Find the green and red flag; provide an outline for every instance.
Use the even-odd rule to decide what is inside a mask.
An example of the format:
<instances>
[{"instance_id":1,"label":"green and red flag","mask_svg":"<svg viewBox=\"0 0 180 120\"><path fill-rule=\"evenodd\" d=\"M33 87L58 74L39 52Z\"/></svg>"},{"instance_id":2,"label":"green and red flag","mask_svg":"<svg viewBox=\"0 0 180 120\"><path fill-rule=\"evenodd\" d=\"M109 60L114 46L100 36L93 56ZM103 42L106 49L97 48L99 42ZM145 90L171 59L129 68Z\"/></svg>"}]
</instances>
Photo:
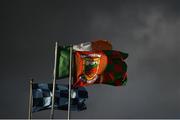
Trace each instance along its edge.
<instances>
[{"instance_id":1,"label":"green and red flag","mask_svg":"<svg viewBox=\"0 0 180 120\"><path fill-rule=\"evenodd\" d=\"M75 79L73 85L74 87L90 85L91 84L106 84L116 86L124 85L126 83L127 79L127 65L124 60L128 57L128 54L119 51L109 50L105 50L103 51L94 51L96 52L88 51L76 51L75 54L75 71L76 71L75 75Z\"/></svg>"},{"instance_id":2,"label":"green and red flag","mask_svg":"<svg viewBox=\"0 0 180 120\"><path fill-rule=\"evenodd\" d=\"M69 68L70 62L69 64L70 58L70 46L58 46L57 55L56 74L56 78L59 79L63 78L68 77L69 73ZM97 41L88 42L75 45L71 46L73 47L73 51L88 51L105 50L111 50L112 48L112 46L110 42L106 40L95 40Z\"/></svg>"}]
</instances>

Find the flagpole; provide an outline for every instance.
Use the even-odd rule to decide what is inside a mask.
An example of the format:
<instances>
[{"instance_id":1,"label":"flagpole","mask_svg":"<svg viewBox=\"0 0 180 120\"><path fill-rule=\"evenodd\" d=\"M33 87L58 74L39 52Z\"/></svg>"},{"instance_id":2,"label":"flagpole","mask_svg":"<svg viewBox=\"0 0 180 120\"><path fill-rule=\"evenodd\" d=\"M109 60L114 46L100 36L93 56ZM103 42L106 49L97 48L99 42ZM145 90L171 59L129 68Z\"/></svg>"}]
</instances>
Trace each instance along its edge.
<instances>
[{"instance_id":1,"label":"flagpole","mask_svg":"<svg viewBox=\"0 0 180 120\"><path fill-rule=\"evenodd\" d=\"M70 116L71 102L71 82L72 76L71 78L72 74L71 71L72 73L72 47L70 47L70 58L69 63L70 61L69 72L69 92L68 96L69 94L68 99L68 120L70 120Z\"/></svg>"},{"instance_id":2,"label":"flagpole","mask_svg":"<svg viewBox=\"0 0 180 120\"><path fill-rule=\"evenodd\" d=\"M55 89L56 85L55 87L56 83L56 67L57 61L56 63L57 59L57 52L58 44L56 41L55 48L55 54L54 65L54 69L53 76L54 74L53 78L54 76L53 81L52 97L51 110L50 116L50 119L53 119L54 115L54 101Z\"/></svg>"},{"instance_id":3,"label":"flagpole","mask_svg":"<svg viewBox=\"0 0 180 120\"><path fill-rule=\"evenodd\" d=\"M31 119L32 117L32 89L33 79L30 80L30 84L29 87L30 85L29 91L30 89L29 94L29 108L28 115L28 119Z\"/></svg>"}]
</instances>

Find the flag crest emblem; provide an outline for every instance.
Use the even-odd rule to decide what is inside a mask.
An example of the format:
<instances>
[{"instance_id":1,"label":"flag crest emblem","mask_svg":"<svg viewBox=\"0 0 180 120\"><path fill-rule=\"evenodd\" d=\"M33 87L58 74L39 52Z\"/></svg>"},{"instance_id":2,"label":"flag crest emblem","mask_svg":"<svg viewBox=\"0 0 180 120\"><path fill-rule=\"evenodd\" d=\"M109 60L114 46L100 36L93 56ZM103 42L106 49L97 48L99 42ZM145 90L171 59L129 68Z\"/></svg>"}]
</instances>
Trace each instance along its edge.
<instances>
[{"instance_id":1,"label":"flag crest emblem","mask_svg":"<svg viewBox=\"0 0 180 120\"><path fill-rule=\"evenodd\" d=\"M81 57L83 61L82 60L83 64L83 73L84 74L80 75L80 79L85 82L89 83L93 83L97 78L99 76L97 75L99 68L100 61L101 55L99 54L89 54L85 55L81 55Z\"/></svg>"},{"instance_id":2,"label":"flag crest emblem","mask_svg":"<svg viewBox=\"0 0 180 120\"><path fill-rule=\"evenodd\" d=\"M76 60L75 58L76 64L76 79L78 80L77 83L79 82L83 84L83 85L88 84L92 84L98 79L100 74L103 74L101 73L105 70L107 63L107 56L101 52L93 52L87 51L83 52L79 51L76 51L75 54Z\"/></svg>"},{"instance_id":3,"label":"flag crest emblem","mask_svg":"<svg viewBox=\"0 0 180 120\"><path fill-rule=\"evenodd\" d=\"M119 51L109 50L105 50L103 51L76 51L75 54L75 70L76 70L75 74L76 78L74 80L73 87L84 86L92 84L106 84L116 86L126 85L125 84L127 80L127 65L124 60L128 57L128 54Z\"/></svg>"}]
</instances>

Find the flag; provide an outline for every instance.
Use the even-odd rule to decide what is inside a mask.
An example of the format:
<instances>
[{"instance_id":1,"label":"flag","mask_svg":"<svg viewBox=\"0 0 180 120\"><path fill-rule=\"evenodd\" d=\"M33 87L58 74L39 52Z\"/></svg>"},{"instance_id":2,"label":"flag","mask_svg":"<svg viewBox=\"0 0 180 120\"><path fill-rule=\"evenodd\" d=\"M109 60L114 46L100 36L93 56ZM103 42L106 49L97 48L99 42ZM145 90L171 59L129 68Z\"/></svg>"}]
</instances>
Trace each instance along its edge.
<instances>
[{"instance_id":1,"label":"flag","mask_svg":"<svg viewBox=\"0 0 180 120\"><path fill-rule=\"evenodd\" d=\"M50 109L51 107L52 87L53 87L52 84L47 84L43 83L37 84L39 83L34 83L32 86L33 105L32 112L37 112L43 110ZM81 88L73 89L72 88L71 99L71 110L74 111L78 111L85 110L86 108L85 102L88 97L88 93L84 87L79 87ZM68 108L68 86L66 85L62 85L56 84L55 94L55 98L54 109L61 110L67 110Z\"/></svg>"},{"instance_id":2,"label":"flag","mask_svg":"<svg viewBox=\"0 0 180 120\"><path fill-rule=\"evenodd\" d=\"M56 74L56 78L59 79L63 78L68 77L69 73L69 68L70 62L69 64L70 56L70 46L58 46L57 55L57 59ZM112 48L112 46L110 42L106 40L95 40L97 41L83 43L75 45L73 45L73 51L89 51L106 50L111 50Z\"/></svg>"},{"instance_id":3,"label":"flag","mask_svg":"<svg viewBox=\"0 0 180 120\"><path fill-rule=\"evenodd\" d=\"M73 85L73 87L84 86L92 84L99 83L111 85L116 86L125 85L125 84L127 80L127 65L124 60L128 57L128 54L119 51L109 50L106 50L102 51L98 51L94 52L88 51L76 51L75 54L75 71L76 71L75 75L75 79Z\"/></svg>"},{"instance_id":4,"label":"flag","mask_svg":"<svg viewBox=\"0 0 180 120\"><path fill-rule=\"evenodd\" d=\"M68 77L69 73L69 67L70 63L69 65L70 57L70 46L58 46L57 53L57 59L56 74L56 78L58 79Z\"/></svg>"},{"instance_id":5,"label":"flag","mask_svg":"<svg viewBox=\"0 0 180 120\"><path fill-rule=\"evenodd\" d=\"M94 40L96 41L82 43L75 45L73 45L73 50L76 51L90 51L105 50L111 50L112 48L112 44L107 40Z\"/></svg>"}]
</instances>

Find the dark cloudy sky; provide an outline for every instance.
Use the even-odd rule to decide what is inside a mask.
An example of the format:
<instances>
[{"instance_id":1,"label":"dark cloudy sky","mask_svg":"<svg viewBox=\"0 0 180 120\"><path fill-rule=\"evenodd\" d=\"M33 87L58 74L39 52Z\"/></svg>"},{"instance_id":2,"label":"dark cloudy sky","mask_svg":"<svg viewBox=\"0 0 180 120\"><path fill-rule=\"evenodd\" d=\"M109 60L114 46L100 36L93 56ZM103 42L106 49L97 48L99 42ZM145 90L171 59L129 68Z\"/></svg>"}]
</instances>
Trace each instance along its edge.
<instances>
[{"instance_id":1,"label":"dark cloudy sky","mask_svg":"<svg viewBox=\"0 0 180 120\"><path fill-rule=\"evenodd\" d=\"M106 39L111 40L114 49L123 51L129 53L128 62L128 82L126 87L116 87L105 85L95 85L86 87L89 93L89 98L87 102L87 110L80 112L71 112L71 118L161 118L180 118L180 53L180 0L88 0L44 0L40 1L36 0L0 0L1 18L0 27L1 31L0 40L0 53L1 57L0 62L0 118L27 118L28 114L29 80L33 77L36 82L52 82L53 75L54 49L55 41L58 41L60 45L69 44L76 44L82 42L92 41L94 39ZM38 113L33 113L33 118L49 118L50 111L46 110ZM64 111L55 111L55 118L66 118L68 113ZM59 83L67 83L67 80L63 80Z\"/></svg>"}]
</instances>

